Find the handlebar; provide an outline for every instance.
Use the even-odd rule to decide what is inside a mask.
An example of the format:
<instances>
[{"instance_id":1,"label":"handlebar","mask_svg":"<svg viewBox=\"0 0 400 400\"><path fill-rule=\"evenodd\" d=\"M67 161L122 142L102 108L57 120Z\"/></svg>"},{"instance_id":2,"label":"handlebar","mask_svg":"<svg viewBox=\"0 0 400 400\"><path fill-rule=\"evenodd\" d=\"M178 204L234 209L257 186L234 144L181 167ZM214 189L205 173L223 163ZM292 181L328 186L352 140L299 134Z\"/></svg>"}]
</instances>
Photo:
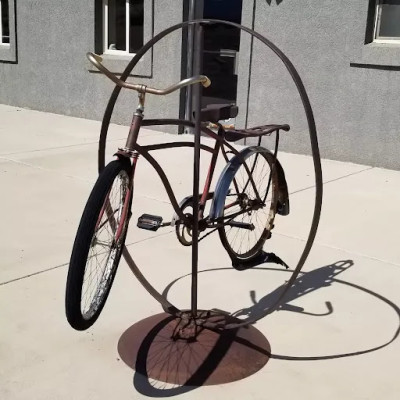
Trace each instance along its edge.
<instances>
[{"instance_id":1,"label":"handlebar","mask_svg":"<svg viewBox=\"0 0 400 400\"><path fill-rule=\"evenodd\" d=\"M194 76L183 80L165 89L158 89L150 87L145 85L137 84L132 84L125 82L120 79L113 73L106 68L102 63L102 57L92 52L88 52L87 55L88 60L98 69L102 72L111 80L116 84L121 87L138 91L140 93L148 93L158 95L165 95L169 94L186 86L192 85L197 83L201 83L205 87L211 86L211 82L208 77L204 75Z\"/></svg>"}]
</instances>

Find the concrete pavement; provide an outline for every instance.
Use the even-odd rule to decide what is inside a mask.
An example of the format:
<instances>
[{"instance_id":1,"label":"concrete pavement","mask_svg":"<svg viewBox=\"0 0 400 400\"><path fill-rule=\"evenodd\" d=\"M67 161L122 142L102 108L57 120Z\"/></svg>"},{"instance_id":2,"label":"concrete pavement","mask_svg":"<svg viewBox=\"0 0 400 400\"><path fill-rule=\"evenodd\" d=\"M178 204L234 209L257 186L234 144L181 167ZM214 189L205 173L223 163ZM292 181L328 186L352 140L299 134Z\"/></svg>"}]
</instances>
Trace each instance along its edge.
<instances>
[{"instance_id":1,"label":"concrete pavement","mask_svg":"<svg viewBox=\"0 0 400 400\"><path fill-rule=\"evenodd\" d=\"M122 261L107 304L97 323L86 332L76 332L67 324L64 313L65 280L71 248L82 210L97 174L97 140L100 127L99 122L39 112L0 105L0 170L2 223L0 246L0 399L140 399L148 396L133 386L134 372L121 361L117 349L118 340L129 325L163 310L140 285ZM321 399L397 399L400 388L398 377L400 305L400 254L397 229L400 219L400 172L323 159L324 197L322 217L315 245L305 265L302 281L289 297L286 306L255 325L270 341L273 356L264 368L248 378L229 384L197 388L177 397L195 399ZM246 310L256 300L261 308L268 293L289 277L283 269L269 270L264 266L244 272L233 270L216 234L202 241L200 247L199 307L224 309L230 311ZM137 229L132 222L127 240L133 258L159 290L181 277L170 289L169 299L183 308L190 305L190 249L181 246L170 228L153 233ZM275 252L292 267L297 261L307 236L314 198L312 160L306 156L283 153L279 156L285 170L291 196L291 214L287 217L277 217L272 239L267 242L267 248ZM133 220L145 212L161 215L168 221L172 211L159 179L144 160L140 160L135 185ZM191 193L192 155L190 149L159 151L157 158L166 170L179 199ZM126 127L112 125L107 153L108 161L127 135ZM175 136L145 129L140 143L152 143L176 140ZM179 140L191 140L187 135Z\"/></svg>"}]
</instances>

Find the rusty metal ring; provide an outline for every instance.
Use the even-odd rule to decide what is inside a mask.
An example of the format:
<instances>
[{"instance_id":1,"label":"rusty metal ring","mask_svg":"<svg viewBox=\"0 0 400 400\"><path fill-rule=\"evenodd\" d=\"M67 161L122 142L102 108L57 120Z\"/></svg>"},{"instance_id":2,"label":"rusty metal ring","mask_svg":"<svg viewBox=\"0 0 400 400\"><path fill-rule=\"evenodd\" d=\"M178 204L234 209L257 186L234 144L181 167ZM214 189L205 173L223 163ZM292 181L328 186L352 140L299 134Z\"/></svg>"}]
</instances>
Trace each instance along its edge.
<instances>
[{"instance_id":1,"label":"rusty metal ring","mask_svg":"<svg viewBox=\"0 0 400 400\"><path fill-rule=\"evenodd\" d=\"M321 213L323 188L322 187L322 175L320 155L315 122L310 102L304 86L298 73L291 62L282 51L266 38L253 30L244 26L229 21L205 19L200 19L180 23L170 27L159 33L146 43L136 54L129 63L120 78L124 82L133 69L146 52L152 48L156 43L169 34L177 30L193 25L195 26L201 24L207 25L212 24L222 24L232 26L248 33L259 40L272 50L282 61L293 80L295 84L301 99L307 119L309 135L314 166L316 190L313 216L309 233L306 243L297 265L292 275L281 294L276 301L264 315L265 316L277 309L281 303L285 295L299 274L309 254L315 238ZM102 123L99 141L98 156L98 168L100 173L105 165L105 154L107 135L112 114L121 89L117 84L111 95L105 111ZM170 303L167 299L154 289L141 273L139 269L133 261L127 249L124 247L124 257L139 280L142 284L157 301L159 301L165 311L175 315L182 312ZM256 322L258 319L254 318L246 321L246 323L240 323L225 327L233 329Z\"/></svg>"}]
</instances>

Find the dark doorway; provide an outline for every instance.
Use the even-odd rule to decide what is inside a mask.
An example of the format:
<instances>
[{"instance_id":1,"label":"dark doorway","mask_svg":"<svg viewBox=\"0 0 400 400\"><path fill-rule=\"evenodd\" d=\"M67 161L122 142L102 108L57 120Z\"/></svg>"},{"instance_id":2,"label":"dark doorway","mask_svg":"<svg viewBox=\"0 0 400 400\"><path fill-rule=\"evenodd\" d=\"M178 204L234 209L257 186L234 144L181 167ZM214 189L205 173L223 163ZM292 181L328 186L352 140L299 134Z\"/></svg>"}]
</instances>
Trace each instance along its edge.
<instances>
[{"instance_id":1,"label":"dark doorway","mask_svg":"<svg viewBox=\"0 0 400 400\"><path fill-rule=\"evenodd\" d=\"M240 30L230 26L229 25L206 25L204 28L204 44L203 73L211 79L212 85L208 88L203 90L202 105L203 107L209 104L236 103L237 97L237 87L238 79L237 75L238 55L240 44ZM225 20L241 24L242 8L242 0L204 0L203 17L207 19L218 19Z\"/></svg>"}]
</instances>

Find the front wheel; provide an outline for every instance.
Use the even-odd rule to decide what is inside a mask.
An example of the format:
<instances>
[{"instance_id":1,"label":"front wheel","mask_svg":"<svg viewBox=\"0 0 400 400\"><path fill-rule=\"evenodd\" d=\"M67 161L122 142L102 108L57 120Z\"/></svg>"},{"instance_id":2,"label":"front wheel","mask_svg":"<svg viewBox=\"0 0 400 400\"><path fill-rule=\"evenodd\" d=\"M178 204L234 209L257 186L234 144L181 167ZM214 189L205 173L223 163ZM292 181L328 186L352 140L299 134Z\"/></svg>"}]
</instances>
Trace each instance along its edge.
<instances>
[{"instance_id":1,"label":"front wheel","mask_svg":"<svg viewBox=\"0 0 400 400\"><path fill-rule=\"evenodd\" d=\"M246 148L229 162L222 174L217 187L220 186L224 194L220 200L216 216L219 222L223 224L218 230L221 242L233 261L245 261L257 256L261 251L266 240L270 237L277 209L278 193L278 175L274 164L275 158L269 150L259 146Z\"/></svg>"},{"instance_id":2,"label":"front wheel","mask_svg":"<svg viewBox=\"0 0 400 400\"><path fill-rule=\"evenodd\" d=\"M85 207L76 236L70 260L66 289L66 312L67 320L74 329L84 330L90 327L97 319L103 308L111 288L122 253L127 231L132 195L130 188L131 165L128 159L119 159L108 164L99 176Z\"/></svg>"}]
</instances>

